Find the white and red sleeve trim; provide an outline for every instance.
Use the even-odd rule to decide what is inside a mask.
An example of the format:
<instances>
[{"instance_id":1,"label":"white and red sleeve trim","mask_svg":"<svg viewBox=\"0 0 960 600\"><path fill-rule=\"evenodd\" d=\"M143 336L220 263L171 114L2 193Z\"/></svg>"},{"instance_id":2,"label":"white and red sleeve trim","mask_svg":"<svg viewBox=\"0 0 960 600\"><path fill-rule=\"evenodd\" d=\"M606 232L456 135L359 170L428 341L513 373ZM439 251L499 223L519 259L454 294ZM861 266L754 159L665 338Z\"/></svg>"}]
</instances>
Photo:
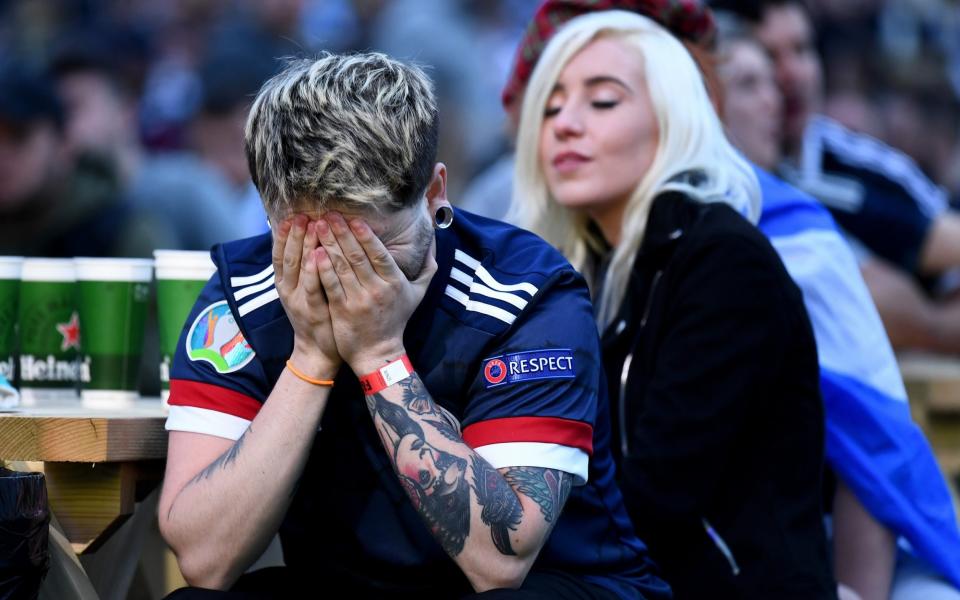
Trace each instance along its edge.
<instances>
[{"instance_id":1,"label":"white and red sleeve trim","mask_svg":"<svg viewBox=\"0 0 960 600\"><path fill-rule=\"evenodd\" d=\"M478 422L463 429L463 440L495 468L526 466L557 469L574 475L576 485L584 484L588 478L589 457L592 452L592 426L584 422L553 417L511 417Z\"/></svg>"},{"instance_id":2,"label":"white and red sleeve trim","mask_svg":"<svg viewBox=\"0 0 960 600\"><path fill-rule=\"evenodd\" d=\"M171 383L170 406L169 413L165 428L169 430L208 434L233 440L239 439L259 411L262 404L255 399L235 391L220 386L187 380L173 379Z\"/></svg>"}]
</instances>

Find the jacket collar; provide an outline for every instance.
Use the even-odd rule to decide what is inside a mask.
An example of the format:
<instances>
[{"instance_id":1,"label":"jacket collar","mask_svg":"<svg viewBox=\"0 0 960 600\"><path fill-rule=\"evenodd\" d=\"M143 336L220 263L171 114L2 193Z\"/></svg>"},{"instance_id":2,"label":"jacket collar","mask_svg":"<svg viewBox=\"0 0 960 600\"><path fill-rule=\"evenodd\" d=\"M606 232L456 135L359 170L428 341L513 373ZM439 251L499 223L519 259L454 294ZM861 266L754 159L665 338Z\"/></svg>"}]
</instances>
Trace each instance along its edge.
<instances>
[{"instance_id":1,"label":"jacket collar","mask_svg":"<svg viewBox=\"0 0 960 600\"><path fill-rule=\"evenodd\" d=\"M671 191L658 195L653 201L648 218L643 240L638 254L659 267L663 266L668 261L674 250L688 230L693 226L703 213L704 205L693 200L681 192Z\"/></svg>"}]
</instances>

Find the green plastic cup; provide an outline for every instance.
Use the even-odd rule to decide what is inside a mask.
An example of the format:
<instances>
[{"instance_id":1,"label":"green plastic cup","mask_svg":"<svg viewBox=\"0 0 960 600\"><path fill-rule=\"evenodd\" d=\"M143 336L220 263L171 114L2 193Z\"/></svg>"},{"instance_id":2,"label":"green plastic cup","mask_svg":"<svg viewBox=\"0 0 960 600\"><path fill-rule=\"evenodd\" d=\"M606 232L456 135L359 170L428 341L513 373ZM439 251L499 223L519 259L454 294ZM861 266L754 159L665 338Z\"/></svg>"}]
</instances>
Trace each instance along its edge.
<instances>
[{"instance_id":1,"label":"green plastic cup","mask_svg":"<svg viewBox=\"0 0 960 600\"><path fill-rule=\"evenodd\" d=\"M148 259L110 258L75 258L79 302L79 315L82 331L80 378L82 403L86 406L96 408L121 408L129 406L139 397L137 389L153 266L153 261Z\"/></svg>"},{"instance_id":2,"label":"green plastic cup","mask_svg":"<svg viewBox=\"0 0 960 600\"><path fill-rule=\"evenodd\" d=\"M17 385L16 352L17 338L16 333L17 325L19 297L19 287L22 268L23 257L0 256L0 375L13 385Z\"/></svg>"},{"instance_id":3,"label":"green plastic cup","mask_svg":"<svg viewBox=\"0 0 960 600\"><path fill-rule=\"evenodd\" d=\"M156 260L157 306L161 361L160 366L161 396L165 406L169 396L169 378L170 368L182 328L203 287L215 272L216 268L208 251L155 250L154 255Z\"/></svg>"},{"instance_id":4,"label":"green plastic cup","mask_svg":"<svg viewBox=\"0 0 960 600\"><path fill-rule=\"evenodd\" d=\"M18 313L19 342L20 346L19 377L21 388L21 403L27 406L76 399L79 379L78 352L80 341L79 320L77 306L75 266L72 259L25 258L22 265Z\"/></svg>"}]
</instances>

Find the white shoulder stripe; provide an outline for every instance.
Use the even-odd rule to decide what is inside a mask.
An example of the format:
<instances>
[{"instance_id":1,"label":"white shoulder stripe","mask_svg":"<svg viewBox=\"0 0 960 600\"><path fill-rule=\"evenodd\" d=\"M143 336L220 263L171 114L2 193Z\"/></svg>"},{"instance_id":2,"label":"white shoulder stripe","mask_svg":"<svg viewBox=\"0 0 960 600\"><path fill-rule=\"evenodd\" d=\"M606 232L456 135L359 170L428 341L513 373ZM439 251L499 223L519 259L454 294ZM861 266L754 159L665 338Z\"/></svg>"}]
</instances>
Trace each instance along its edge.
<instances>
[{"instance_id":1,"label":"white shoulder stripe","mask_svg":"<svg viewBox=\"0 0 960 600\"><path fill-rule=\"evenodd\" d=\"M260 282L274 272L272 264L267 266L264 270L254 275L249 276L231 277L230 282L232 287L240 287Z\"/></svg>"},{"instance_id":2,"label":"white shoulder stripe","mask_svg":"<svg viewBox=\"0 0 960 600\"><path fill-rule=\"evenodd\" d=\"M471 257L462 251L458 249L455 252L455 259L465 265L474 270L480 266L480 262L478 260Z\"/></svg>"},{"instance_id":3,"label":"white shoulder stripe","mask_svg":"<svg viewBox=\"0 0 960 600\"><path fill-rule=\"evenodd\" d=\"M451 278L469 287L473 284L473 278L455 267L451 268Z\"/></svg>"},{"instance_id":4,"label":"white shoulder stripe","mask_svg":"<svg viewBox=\"0 0 960 600\"><path fill-rule=\"evenodd\" d=\"M495 291L479 283L475 282L470 286L470 294L477 294L502 301L510 304L521 310L525 308L528 302L517 295L504 292Z\"/></svg>"},{"instance_id":5,"label":"white shoulder stripe","mask_svg":"<svg viewBox=\"0 0 960 600\"><path fill-rule=\"evenodd\" d=\"M475 281L472 277L454 267L451 271L451 278L456 281L468 287L470 294L476 294L499 300L510 304L521 310L525 308L529 301L517 295L504 292L496 291L487 286Z\"/></svg>"},{"instance_id":6,"label":"white shoulder stripe","mask_svg":"<svg viewBox=\"0 0 960 600\"><path fill-rule=\"evenodd\" d=\"M253 311L279 298L276 288L273 288L268 291L238 306L239 316L243 317Z\"/></svg>"},{"instance_id":7,"label":"white shoulder stripe","mask_svg":"<svg viewBox=\"0 0 960 600\"><path fill-rule=\"evenodd\" d=\"M538 288L529 283L525 282L514 284L503 284L495 280L484 267L478 266L475 273L482 282L491 288L498 291L505 292L522 291L532 296L536 295Z\"/></svg>"},{"instance_id":8,"label":"white shoulder stripe","mask_svg":"<svg viewBox=\"0 0 960 600\"><path fill-rule=\"evenodd\" d=\"M839 160L851 166L869 169L874 169L904 188L929 217L934 217L946 210L948 202L945 190L927 177L913 160L902 152L867 135L851 132L832 120L822 117L813 120L811 124L815 134L828 143Z\"/></svg>"},{"instance_id":9,"label":"white shoulder stripe","mask_svg":"<svg viewBox=\"0 0 960 600\"><path fill-rule=\"evenodd\" d=\"M517 316L499 307L484 303L470 300L468 295L452 286L448 285L445 290L445 295L452 298L462 304L466 310L485 314L509 324L513 324Z\"/></svg>"},{"instance_id":10,"label":"white shoulder stripe","mask_svg":"<svg viewBox=\"0 0 960 600\"><path fill-rule=\"evenodd\" d=\"M271 275L269 278L258 284L249 286L241 289L234 293L234 297L236 301L239 301L246 297L266 289L274 285L275 280L275 276Z\"/></svg>"}]
</instances>

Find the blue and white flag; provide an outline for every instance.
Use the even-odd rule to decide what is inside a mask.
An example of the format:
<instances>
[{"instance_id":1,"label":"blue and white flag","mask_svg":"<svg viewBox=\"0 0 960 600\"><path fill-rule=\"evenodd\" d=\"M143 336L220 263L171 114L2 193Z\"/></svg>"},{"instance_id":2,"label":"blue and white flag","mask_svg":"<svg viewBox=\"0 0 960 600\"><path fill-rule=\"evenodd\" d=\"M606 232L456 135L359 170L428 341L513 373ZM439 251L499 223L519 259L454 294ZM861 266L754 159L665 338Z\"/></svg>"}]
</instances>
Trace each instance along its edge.
<instances>
[{"instance_id":1,"label":"blue and white flag","mask_svg":"<svg viewBox=\"0 0 960 600\"><path fill-rule=\"evenodd\" d=\"M852 490L871 515L907 542L914 553L960 588L960 533L948 489L928 442L911 417L906 394L893 351L853 255L828 212L811 197L760 169L755 169L763 194L763 209L759 227L768 237L802 292L815 334L821 371L821 385L826 417L826 459L837 475Z\"/></svg>"}]
</instances>

